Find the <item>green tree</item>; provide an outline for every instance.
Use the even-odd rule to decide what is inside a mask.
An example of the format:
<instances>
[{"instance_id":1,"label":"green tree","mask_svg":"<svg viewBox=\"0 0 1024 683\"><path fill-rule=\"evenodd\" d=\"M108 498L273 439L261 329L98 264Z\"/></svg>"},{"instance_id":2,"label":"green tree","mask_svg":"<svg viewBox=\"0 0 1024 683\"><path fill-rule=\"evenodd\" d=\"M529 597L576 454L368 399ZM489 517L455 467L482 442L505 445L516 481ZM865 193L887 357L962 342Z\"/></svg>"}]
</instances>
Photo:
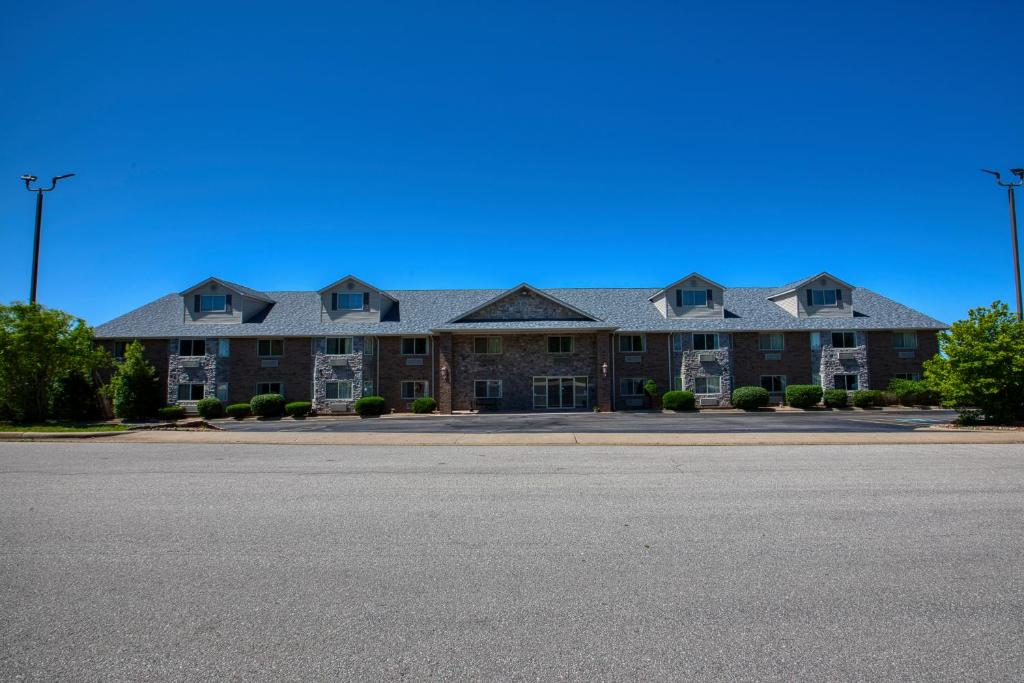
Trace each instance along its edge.
<instances>
[{"instance_id":1,"label":"green tree","mask_svg":"<svg viewBox=\"0 0 1024 683\"><path fill-rule=\"evenodd\" d=\"M981 307L970 310L968 319L955 322L949 331L939 334L940 354L924 363L926 379L941 395L943 404L959 409L975 408L981 411L988 423L1010 423L1024 421L1024 324L1011 314L1007 304L997 301L990 307Z\"/></svg>"},{"instance_id":2,"label":"green tree","mask_svg":"<svg viewBox=\"0 0 1024 683\"><path fill-rule=\"evenodd\" d=\"M159 378L155 369L143 356L144 348L137 340L132 342L126 347L124 360L117 368L110 382L105 389L112 400L115 415L125 420L136 420L155 417L162 402L160 392Z\"/></svg>"},{"instance_id":3,"label":"green tree","mask_svg":"<svg viewBox=\"0 0 1024 683\"><path fill-rule=\"evenodd\" d=\"M97 370L110 365L109 355L95 344L91 328L82 320L62 311L31 304L14 303L0 306L0 411L19 421L30 422L47 418L52 396L59 387L59 382L74 374L90 379Z\"/></svg>"}]
</instances>

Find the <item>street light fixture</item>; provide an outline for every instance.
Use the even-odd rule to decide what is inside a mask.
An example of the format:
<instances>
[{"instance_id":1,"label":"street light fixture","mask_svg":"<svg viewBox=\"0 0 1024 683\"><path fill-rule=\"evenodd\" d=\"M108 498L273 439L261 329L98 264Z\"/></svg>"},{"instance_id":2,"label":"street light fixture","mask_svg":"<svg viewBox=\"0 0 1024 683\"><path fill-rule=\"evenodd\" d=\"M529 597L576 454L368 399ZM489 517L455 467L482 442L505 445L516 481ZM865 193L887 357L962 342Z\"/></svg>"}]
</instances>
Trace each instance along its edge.
<instances>
[{"instance_id":1,"label":"street light fixture","mask_svg":"<svg viewBox=\"0 0 1024 683\"><path fill-rule=\"evenodd\" d=\"M1018 320L1024 320L1024 311L1022 311L1022 299L1020 265L1018 243L1014 188L1024 185L1024 168L1014 168L1009 171L1018 179L1010 182L1003 182L999 172L981 168L983 172L994 175L997 185L1008 188L1008 196L1011 231L1012 251L1015 278L1017 313Z\"/></svg>"},{"instance_id":2,"label":"street light fixture","mask_svg":"<svg viewBox=\"0 0 1024 683\"><path fill-rule=\"evenodd\" d=\"M25 182L26 190L37 193L35 220L35 226L30 296L30 304L36 304L38 266L40 243L42 209L43 205L43 193L53 191L60 180L72 177L74 173L52 177L50 188L44 188L40 187L34 188L30 185L39 179L35 175L23 174L20 179Z\"/></svg>"}]
</instances>

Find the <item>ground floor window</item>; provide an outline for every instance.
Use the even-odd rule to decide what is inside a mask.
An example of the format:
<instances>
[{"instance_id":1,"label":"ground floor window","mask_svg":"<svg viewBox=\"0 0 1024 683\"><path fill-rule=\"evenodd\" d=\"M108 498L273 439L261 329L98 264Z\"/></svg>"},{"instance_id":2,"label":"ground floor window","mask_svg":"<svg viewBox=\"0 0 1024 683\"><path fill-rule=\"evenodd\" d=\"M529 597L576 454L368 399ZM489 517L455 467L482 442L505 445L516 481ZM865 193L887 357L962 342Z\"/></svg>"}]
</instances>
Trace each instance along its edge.
<instances>
[{"instance_id":1,"label":"ground floor window","mask_svg":"<svg viewBox=\"0 0 1024 683\"><path fill-rule=\"evenodd\" d=\"M222 383L217 385L216 391L217 397L222 403L227 403L229 399L229 385L226 383Z\"/></svg>"},{"instance_id":2,"label":"ground floor window","mask_svg":"<svg viewBox=\"0 0 1024 683\"><path fill-rule=\"evenodd\" d=\"M683 381L682 377L676 376L672 378L672 390L679 391L683 389Z\"/></svg>"},{"instance_id":3,"label":"ground floor window","mask_svg":"<svg viewBox=\"0 0 1024 683\"><path fill-rule=\"evenodd\" d=\"M410 381L401 381L401 396L403 400L414 400L422 397L429 396L429 385L427 381L415 380Z\"/></svg>"},{"instance_id":4,"label":"ground floor window","mask_svg":"<svg viewBox=\"0 0 1024 683\"><path fill-rule=\"evenodd\" d=\"M352 397L352 382L349 380L340 380L336 381L326 381L326 398L329 400L350 400Z\"/></svg>"},{"instance_id":5,"label":"ground floor window","mask_svg":"<svg viewBox=\"0 0 1024 683\"><path fill-rule=\"evenodd\" d=\"M644 380L641 378L622 378L620 381L620 394L623 396L641 396L644 392Z\"/></svg>"},{"instance_id":6,"label":"ground floor window","mask_svg":"<svg viewBox=\"0 0 1024 683\"><path fill-rule=\"evenodd\" d=\"M125 355L127 346L131 342L125 341L114 341L114 358L117 360L124 360Z\"/></svg>"},{"instance_id":7,"label":"ground floor window","mask_svg":"<svg viewBox=\"0 0 1024 683\"><path fill-rule=\"evenodd\" d=\"M859 379L857 374L836 374L834 377L834 387L837 389L842 389L848 391L855 391L859 389Z\"/></svg>"},{"instance_id":8,"label":"ground floor window","mask_svg":"<svg viewBox=\"0 0 1024 683\"><path fill-rule=\"evenodd\" d=\"M197 401L204 398L205 390L205 384L201 383L182 383L178 385L177 396L179 401Z\"/></svg>"},{"instance_id":9,"label":"ground floor window","mask_svg":"<svg viewBox=\"0 0 1024 683\"><path fill-rule=\"evenodd\" d=\"M542 376L533 378L533 403L535 409L562 409L583 408L587 406L588 400L588 380L587 376L567 377L550 377Z\"/></svg>"},{"instance_id":10,"label":"ground floor window","mask_svg":"<svg viewBox=\"0 0 1024 683\"><path fill-rule=\"evenodd\" d=\"M502 398L502 380L475 380L474 385L474 394L475 398Z\"/></svg>"},{"instance_id":11,"label":"ground floor window","mask_svg":"<svg viewBox=\"0 0 1024 683\"><path fill-rule=\"evenodd\" d=\"M921 373L896 373L893 375L893 379L902 380L917 381L921 380L922 376Z\"/></svg>"},{"instance_id":12,"label":"ground floor window","mask_svg":"<svg viewBox=\"0 0 1024 683\"><path fill-rule=\"evenodd\" d=\"M721 378L718 376L708 376L706 377L698 377L694 378L695 394L717 394L721 393Z\"/></svg>"},{"instance_id":13,"label":"ground floor window","mask_svg":"<svg viewBox=\"0 0 1024 683\"><path fill-rule=\"evenodd\" d=\"M262 382L255 385L255 391L256 395L269 394L283 394L283 385L279 382Z\"/></svg>"},{"instance_id":14,"label":"ground floor window","mask_svg":"<svg viewBox=\"0 0 1024 683\"><path fill-rule=\"evenodd\" d=\"M375 388L373 379L363 380L363 389L362 396L371 396L375 395Z\"/></svg>"},{"instance_id":15,"label":"ground floor window","mask_svg":"<svg viewBox=\"0 0 1024 683\"><path fill-rule=\"evenodd\" d=\"M786 383L786 376L780 375L764 375L760 377L762 388L766 389L769 393L781 393L785 391Z\"/></svg>"}]
</instances>

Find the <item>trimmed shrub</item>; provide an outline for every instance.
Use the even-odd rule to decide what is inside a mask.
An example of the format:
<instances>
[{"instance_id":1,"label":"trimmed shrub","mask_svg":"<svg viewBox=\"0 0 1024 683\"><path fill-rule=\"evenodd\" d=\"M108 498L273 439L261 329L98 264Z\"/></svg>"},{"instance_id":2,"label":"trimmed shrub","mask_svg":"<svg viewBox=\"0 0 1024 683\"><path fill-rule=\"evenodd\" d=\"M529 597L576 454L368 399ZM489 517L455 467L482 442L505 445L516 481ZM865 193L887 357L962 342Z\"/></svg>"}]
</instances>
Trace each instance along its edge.
<instances>
[{"instance_id":1,"label":"trimmed shrub","mask_svg":"<svg viewBox=\"0 0 1024 683\"><path fill-rule=\"evenodd\" d=\"M823 401L828 408L842 408L848 406L849 397L846 390L840 389L831 389L823 392Z\"/></svg>"},{"instance_id":2,"label":"trimmed shrub","mask_svg":"<svg viewBox=\"0 0 1024 683\"><path fill-rule=\"evenodd\" d=\"M312 403L308 401L300 401L286 404L285 409L285 413L290 416L297 419L301 419L307 416L312 411Z\"/></svg>"},{"instance_id":3,"label":"trimmed shrub","mask_svg":"<svg viewBox=\"0 0 1024 683\"><path fill-rule=\"evenodd\" d=\"M885 405L885 399L882 392L878 390L860 390L853 393L853 405L860 408L870 408Z\"/></svg>"},{"instance_id":4,"label":"trimmed shrub","mask_svg":"<svg viewBox=\"0 0 1024 683\"><path fill-rule=\"evenodd\" d=\"M158 415L160 419L167 420L177 420L183 418L185 415L185 409L181 406L175 405L163 407L158 409Z\"/></svg>"},{"instance_id":5,"label":"trimmed shrub","mask_svg":"<svg viewBox=\"0 0 1024 683\"><path fill-rule=\"evenodd\" d=\"M692 391L668 391L662 395L662 405L663 409L676 411L693 410L695 407L695 397Z\"/></svg>"},{"instance_id":6,"label":"trimmed shrub","mask_svg":"<svg viewBox=\"0 0 1024 683\"><path fill-rule=\"evenodd\" d=\"M245 403L238 404L234 404L228 405L225 409L226 414L230 417L239 420L243 419L251 414L251 409L249 404Z\"/></svg>"},{"instance_id":7,"label":"trimmed shrub","mask_svg":"<svg viewBox=\"0 0 1024 683\"><path fill-rule=\"evenodd\" d=\"M797 408L809 408L818 404L822 398L823 392L821 386L817 385L788 385L785 391L785 400L787 405Z\"/></svg>"},{"instance_id":8,"label":"trimmed shrub","mask_svg":"<svg viewBox=\"0 0 1024 683\"><path fill-rule=\"evenodd\" d=\"M378 416L384 414L386 410L386 403L384 398L380 396L365 396L355 401L353 408L358 415L363 416Z\"/></svg>"},{"instance_id":9,"label":"trimmed shrub","mask_svg":"<svg viewBox=\"0 0 1024 683\"><path fill-rule=\"evenodd\" d=\"M421 397L414 400L412 404L412 408L413 412L418 414L431 413L436 409L437 405L436 400L431 397Z\"/></svg>"},{"instance_id":10,"label":"trimmed shrub","mask_svg":"<svg viewBox=\"0 0 1024 683\"><path fill-rule=\"evenodd\" d=\"M222 417L224 413L223 405L220 400L215 397L209 397L199 400L196 405L198 413L203 419L212 419Z\"/></svg>"},{"instance_id":11,"label":"trimmed shrub","mask_svg":"<svg viewBox=\"0 0 1024 683\"><path fill-rule=\"evenodd\" d=\"M254 415L261 417L277 417L283 414L285 407L285 398L280 394L263 394L252 397L249 403L251 411Z\"/></svg>"},{"instance_id":12,"label":"trimmed shrub","mask_svg":"<svg viewBox=\"0 0 1024 683\"><path fill-rule=\"evenodd\" d=\"M894 394L901 405L909 406L918 405L939 405L939 395L931 389L926 381L893 379L887 389Z\"/></svg>"},{"instance_id":13,"label":"trimmed shrub","mask_svg":"<svg viewBox=\"0 0 1024 683\"><path fill-rule=\"evenodd\" d=\"M769 392L762 387L756 386L739 387L732 392L731 401L733 407L745 410L755 410L761 407L767 406L770 401Z\"/></svg>"}]
</instances>

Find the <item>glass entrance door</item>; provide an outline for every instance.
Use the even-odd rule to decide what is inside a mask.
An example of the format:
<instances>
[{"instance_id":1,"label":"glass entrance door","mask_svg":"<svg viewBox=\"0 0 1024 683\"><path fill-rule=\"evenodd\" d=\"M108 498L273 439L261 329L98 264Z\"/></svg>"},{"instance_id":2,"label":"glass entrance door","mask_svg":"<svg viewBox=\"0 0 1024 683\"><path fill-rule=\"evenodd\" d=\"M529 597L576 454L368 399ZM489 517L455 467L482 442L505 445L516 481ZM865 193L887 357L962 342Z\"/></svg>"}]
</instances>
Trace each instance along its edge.
<instances>
[{"instance_id":1,"label":"glass entrance door","mask_svg":"<svg viewBox=\"0 0 1024 683\"><path fill-rule=\"evenodd\" d=\"M535 409L570 409L587 407L588 399L588 378L584 376L570 377L550 377L538 376L533 378L533 401Z\"/></svg>"}]
</instances>

